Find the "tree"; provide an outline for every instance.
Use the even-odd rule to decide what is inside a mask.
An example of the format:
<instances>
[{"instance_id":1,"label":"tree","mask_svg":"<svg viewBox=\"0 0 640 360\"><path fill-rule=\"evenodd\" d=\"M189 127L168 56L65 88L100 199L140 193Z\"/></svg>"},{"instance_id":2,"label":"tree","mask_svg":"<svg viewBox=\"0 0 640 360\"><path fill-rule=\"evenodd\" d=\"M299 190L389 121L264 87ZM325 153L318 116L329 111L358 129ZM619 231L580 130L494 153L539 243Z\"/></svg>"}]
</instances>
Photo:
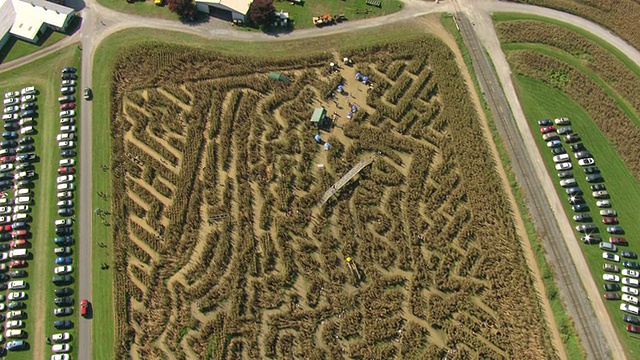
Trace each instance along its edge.
<instances>
[{"instance_id":1,"label":"tree","mask_svg":"<svg viewBox=\"0 0 640 360\"><path fill-rule=\"evenodd\" d=\"M191 19L195 17L196 10L196 6L195 1L191 0L167 0L168 7L170 11L179 15L183 19Z\"/></svg>"},{"instance_id":2,"label":"tree","mask_svg":"<svg viewBox=\"0 0 640 360\"><path fill-rule=\"evenodd\" d=\"M249 10L249 16L253 24L260 27L266 27L273 22L275 15L275 8L273 4L273 0L254 0L251 4Z\"/></svg>"}]
</instances>

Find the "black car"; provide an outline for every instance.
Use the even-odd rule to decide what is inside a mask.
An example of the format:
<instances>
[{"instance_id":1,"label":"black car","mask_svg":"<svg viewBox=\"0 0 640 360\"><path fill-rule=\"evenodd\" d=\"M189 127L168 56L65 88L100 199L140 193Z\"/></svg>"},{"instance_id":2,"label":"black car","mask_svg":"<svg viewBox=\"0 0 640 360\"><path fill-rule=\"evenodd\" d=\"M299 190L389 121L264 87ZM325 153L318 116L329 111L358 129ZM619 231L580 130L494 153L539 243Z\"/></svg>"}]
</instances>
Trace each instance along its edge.
<instances>
[{"instance_id":1,"label":"black car","mask_svg":"<svg viewBox=\"0 0 640 360\"><path fill-rule=\"evenodd\" d=\"M553 155L558 155L566 153L566 150L562 147L555 147L557 148L552 148L551 151Z\"/></svg>"},{"instance_id":2,"label":"black car","mask_svg":"<svg viewBox=\"0 0 640 360\"><path fill-rule=\"evenodd\" d=\"M18 146L17 151L17 152L26 153L34 152L35 151L35 147L31 144L26 144Z\"/></svg>"},{"instance_id":3,"label":"black car","mask_svg":"<svg viewBox=\"0 0 640 360\"><path fill-rule=\"evenodd\" d=\"M22 153L17 155L16 156L16 161L21 162L27 161L31 161L36 159L36 155L31 153Z\"/></svg>"},{"instance_id":4,"label":"black car","mask_svg":"<svg viewBox=\"0 0 640 360\"><path fill-rule=\"evenodd\" d=\"M9 251L11 247L10 246L8 243L3 243L1 244L0 245L0 251Z\"/></svg>"},{"instance_id":5,"label":"black car","mask_svg":"<svg viewBox=\"0 0 640 360\"><path fill-rule=\"evenodd\" d=\"M568 198L568 200L569 204L573 205L581 203L585 202L584 201L583 197L578 195L579 196L572 196Z\"/></svg>"},{"instance_id":6,"label":"black car","mask_svg":"<svg viewBox=\"0 0 640 360\"><path fill-rule=\"evenodd\" d=\"M62 237L58 237L54 238L54 243L58 246L64 246L73 245L73 238L70 236L60 236Z\"/></svg>"},{"instance_id":7,"label":"black car","mask_svg":"<svg viewBox=\"0 0 640 360\"><path fill-rule=\"evenodd\" d=\"M31 184L31 179L21 179L16 182L16 185L19 187L28 188L32 187Z\"/></svg>"},{"instance_id":8,"label":"black car","mask_svg":"<svg viewBox=\"0 0 640 360\"><path fill-rule=\"evenodd\" d=\"M29 275L28 274L25 270L13 270L15 271L11 271L9 274L12 279L17 278L23 278Z\"/></svg>"},{"instance_id":9,"label":"black car","mask_svg":"<svg viewBox=\"0 0 640 360\"><path fill-rule=\"evenodd\" d=\"M620 287L619 284L615 283L608 283L603 286L605 291L620 291Z\"/></svg>"},{"instance_id":10,"label":"black car","mask_svg":"<svg viewBox=\"0 0 640 360\"><path fill-rule=\"evenodd\" d=\"M84 91L84 99L89 100L93 99L92 98L92 90L89 88L85 88Z\"/></svg>"},{"instance_id":11,"label":"black car","mask_svg":"<svg viewBox=\"0 0 640 360\"><path fill-rule=\"evenodd\" d=\"M61 152L61 156L64 157L72 157L76 156L76 154L74 150L70 149L68 150L62 150Z\"/></svg>"},{"instance_id":12,"label":"black car","mask_svg":"<svg viewBox=\"0 0 640 360\"><path fill-rule=\"evenodd\" d=\"M71 328L73 327L73 323L69 320L57 320L59 321L54 321L54 327L58 329L66 329Z\"/></svg>"},{"instance_id":13,"label":"black car","mask_svg":"<svg viewBox=\"0 0 640 360\"><path fill-rule=\"evenodd\" d=\"M622 251L621 254L622 257L635 259L637 258L637 254L635 252L629 251Z\"/></svg>"},{"instance_id":14,"label":"black car","mask_svg":"<svg viewBox=\"0 0 640 360\"><path fill-rule=\"evenodd\" d=\"M577 143L579 144L574 144L570 146L571 151L574 152L586 150L586 149L583 143Z\"/></svg>"},{"instance_id":15,"label":"black car","mask_svg":"<svg viewBox=\"0 0 640 360\"><path fill-rule=\"evenodd\" d=\"M14 178L14 174L13 174L9 172L4 172L6 173L0 173L0 180L12 180Z\"/></svg>"},{"instance_id":16,"label":"black car","mask_svg":"<svg viewBox=\"0 0 640 360\"><path fill-rule=\"evenodd\" d=\"M54 293L56 297L68 297L68 296L73 294L73 290L71 288L67 287L64 288L56 289L55 288Z\"/></svg>"},{"instance_id":17,"label":"black car","mask_svg":"<svg viewBox=\"0 0 640 360\"><path fill-rule=\"evenodd\" d=\"M52 278L52 282L56 285L67 285L71 283L72 281L72 279L70 275L57 275Z\"/></svg>"},{"instance_id":18,"label":"black car","mask_svg":"<svg viewBox=\"0 0 640 360\"><path fill-rule=\"evenodd\" d=\"M588 205L583 203L584 204L577 204L572 206L572 210L576 212L581 212L588 211L589 209Z\"/></svg>"},{"instance_id":19,"label":"black car","mask_svg":"<svg viewBox=\"0 0 640 360\"><path fill-rule=\"evenodd\" d=\"M20 129L20 126L16 123L5 123L3 126L4 130L9 131L16 131Z\"/></svg>"},{"instance_id":20,"label":"black car","mask_svg":"<svg viewBox=\"0 0 640 360\"><path fill-rule=\"evenodd\" d=\"M4 141L0 141L0 147L4 149L9 148L14 148L19 145L17 143L15 140L2 140Z\"/></svg>"},{"instance_id":21,"label":"black car","mask_svg":"<svg viewBox=\"0 0 640 360\"><path fill-rule=\"evenodd\" d=\"M77 71L77 69L73 67L66 67L62 68L62 70L63 75L65 73L76 73Z\"/></svg>"},{"instance_id":22,"label":"black car","mask_svg":"<svg viewBox=\"0 0 640 360\"><path fill-rule=\"evenodd\" d=\"M596 174L600 173L600 171L598 167L594 166L592 167L588 167L584 168L584 173L587 174Z\"/></svg>"},{"instance_id":23,"label":"black car","mask_svg":"<svg viewBox=\"0 0 640 360\"><path fill-rule=\"evenodd\" d=\"M77 75L74 73L64 73L61 75L61 79L64 80L73 80L77 79Z\"/></svg>"},{"instance_id":24,"label":"black car","mask_svg":"<svg viewBox=\"0 0 640 360\"><path fill-rule=\"evenodd\" d=\"M563 171L558 173L558 177L562 179L568 178L572 178L573 176L572 172L570 171Z\"/></svg>"},{"instance_id":25,"label":"black car","mask_svg":"<svg viewBox=\"0 0 640 360\"><path fill-rule=\"evenodd\" d=\"M623 317L623 321L626 322L633 324L640 325L640 319L637 317L630 315L624 314Z\"/></svg>"},{"instance_id":26,"label":"black car","mask_svg":"<svg viewBox=\"0 0 640 360\"><path fill-rule=\"evenodd\" d=\"M13 185L13 181L11 180L3 180L1 181L0 182L0 188L5 189L5 190L11 188Z\"/></svg>"},{"instance_id":27,"label":"black car","mask_svg":"<svg viewBox=\"0 0 640 360\"><path fill-rule=\"evenodd\" d=\"M18 143L21 145L28 144L30 144L34 142L34 139L30 136L26 136L22 138L21 138Z\"/></svg>"},{"instance_id":28,"label":"black car","mask_svg":"<svg viewBox=\"0 0 640 360\"><path fill-rule=\"evenodd\" d=\"M24 308L25 307L25 303L21 301L12 301L7 304L7 308L11 310L15 310Z\"/></svg>"},{"instance_id":29,"label":"black car","mask_svg":"<svg viewBox=\"0 0 640 360\"><path fill-rule=\"evenodd\" d=\"M2 137L3 137L6 139L16 139L18 136L17 132L13 131L6 131L2 133Z\"/></svg>"},{"instance_id":30,"label":"black car","mask_svg":"<svg viewBox=\"0 0 640 360\"><path fill-rule=\"evenodd\" d=\"M62 236L67 235L71 235L73 232L71 228L72 227L59 227L55 229L56 233L56 234Z\"/></svg>"},{"instance_id":31,"label":"black car","mask_svg":"<svg viewBox=\"0 0 640 360\"><path fill-rule=\"evenodd\" d=\"M569 195L581 195L583 194L582 190L578 187L570 187L572 188L568 188L564 191Z\"/></svg>"},{"instance_id":32,"label":"black car","mask_svg":"<svg viewBox=\"0 0 640 360\"><path fill-rule=\"evenodd\" d=\"M604 180L602 176L599 174L592 174L587 176L586 177L586 181L591 183L596 182L601 182Z\"/></svg>"},{"instance_id":33,"label":"black car","mask_svg":"<svg viewBox=\"0 0 640 360\"><path fill-rule=\"evenodd\" d=\"M27 109L20 112L20 118L33 117L35 117L36 113L35 110L31 109Z\"/></svg>"},{"instance_id":34,"label":"black car","mask_svg":"<svg viewBox=\"0 0 640 360\"><path fill-rule=\"evenodd\" d=\"M596 185L591 185L590 188L593 191L597 191L606 190L606 188L604 184L594 184Z\"/></svg>"},{"instance_id":35,"label":"black car","mask_svg":"<svg viewBox=\"0 0 640 360\"><path fill-rule=\"evenodd\" d=\"M12 239L13 237L11 233L2 233L4 234L0 234L0 241L8 241Z\"/></svg>"},{"instance_id":36,"label":"black car","mask_svg":"<svg viewBox=\"0 0 640 360\"><path fill-rule=\"evenodd\" d=\"M640 264L639 264L635 262L629 261L624 261L623 264L624 267L631 269L640 269Z\"/></svg>"},{"instance_id":37,"label":"black car","mask_svg":"<svg viewBox=\"0 0 640 360\"><path fill-rule=\"evenodd\" d=\"M8 281L10 280L10 276L8 274L4 273L0 273L0 281L4 281L2 282Z\"/></svg>"},{"instance_id":38,"label":"black car","mask_svg":"<svg viewBox=\"0 0 640 360\"><path fill-rule=\"evenodd\" d=\"M73 300L71 297L67 296L63 297L55 297L53 301L56 306L69 306L73 305Z\"/></svg>"},{"instance_id":39,"label":"black car","mask_svg":"<svg viewBox=\"0 0 640 360\"><path fill-rule=\"evenodd\" d=\"M64 217L73 216L74 214L74 210L71 208L60 208L58 211L58 215L61 216L66 216Z\"/></svg>"},{"instance_id":40,"label":"black car","mask_svg":"<svg viewBox=\"0 0 640 360\"><path fill-rule=\"evenodd\" d=\"M541 126L548 126L553 125L553 123L551 119L541 119L543 120L538 120L538 125Z\"/></svg>"}]
</instances>

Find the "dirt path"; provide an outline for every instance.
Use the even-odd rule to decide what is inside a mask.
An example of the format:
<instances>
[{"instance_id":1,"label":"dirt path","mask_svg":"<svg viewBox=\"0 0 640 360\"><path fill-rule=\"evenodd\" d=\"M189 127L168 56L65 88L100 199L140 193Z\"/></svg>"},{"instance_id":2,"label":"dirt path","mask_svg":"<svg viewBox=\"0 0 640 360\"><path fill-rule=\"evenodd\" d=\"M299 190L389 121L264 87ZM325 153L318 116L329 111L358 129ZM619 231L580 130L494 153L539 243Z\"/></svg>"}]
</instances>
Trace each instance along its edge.
<instances>
[{"instance_id":1,"label":"dirt path","mask_svg":"<svg viewBox=\"0 0 640 360\"><path fill-rule=\"evenodd\" d=\"M435 34L439 36L453 51L460 68L465 81L469 87L471 98L481 120L483 131L493 157L496 162L496 169L502 181L504 189L513 210L516 232L522 248L524 257L531 272L533 283L536 291L539 295L538 297L548 329L550 332L551 339L560 359L567 359L566 351L554 317L550 303L548 299L541 272L537 264L535 256L532 250L523 220L513 193L512 193L508 178L503 166L501 165L500 156L489 127L488 120L483 109L478 95L474 88L471 76L460 51L454 38L439 24L436 26L430 24Z\"/></svg>"}]
</instances>

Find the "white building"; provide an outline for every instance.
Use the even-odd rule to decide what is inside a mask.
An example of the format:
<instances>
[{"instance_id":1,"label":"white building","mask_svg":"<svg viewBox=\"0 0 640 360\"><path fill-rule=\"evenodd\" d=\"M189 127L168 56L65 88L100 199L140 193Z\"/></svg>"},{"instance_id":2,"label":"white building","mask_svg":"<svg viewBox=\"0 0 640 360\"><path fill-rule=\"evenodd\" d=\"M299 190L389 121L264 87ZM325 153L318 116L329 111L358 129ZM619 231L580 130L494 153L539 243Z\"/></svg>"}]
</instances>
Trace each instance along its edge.
<instances>
[{"instance_id":1,"label":"white building","mask_svg":"<svg viewBox=\"0 0 640 360\"><path fill-rule=\"evenodd\" d=\"M20 39L35 43L39 42L39 37L46 31L47 27L57 31L66 31L69 24L75 15L75 10L58 4L42 0L0 0L0 48L5 45L11 35Z\"/></svg>"},{"instance_id":2,"label":"white building","mask_svg":"<svg viewBox=\"0 0 640 360\"><path fill-rule=\"evenodd\" d=\"M196 6L199 11L210 14L212 16L230 21L235 20L246 21L246 17L252 0L196 0Z\"/></svg>"}]
</instances>

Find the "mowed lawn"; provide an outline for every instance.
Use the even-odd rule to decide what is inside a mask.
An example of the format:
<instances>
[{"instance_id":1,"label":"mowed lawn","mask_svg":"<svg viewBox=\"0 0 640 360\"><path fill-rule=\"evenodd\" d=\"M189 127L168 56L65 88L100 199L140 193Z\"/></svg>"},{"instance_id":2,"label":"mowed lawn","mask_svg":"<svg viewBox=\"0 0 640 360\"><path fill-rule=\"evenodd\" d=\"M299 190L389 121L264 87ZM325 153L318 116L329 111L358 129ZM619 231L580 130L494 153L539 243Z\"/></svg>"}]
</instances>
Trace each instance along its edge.
<instances>
[{"instance_id":1,"label":"mowed lawn","mask_svg":"<svg viewBox=\"0 0 640 360\"><path fill-rule=\"evenodd\" d=\"M625 235L613 235L626 237L630 246L620 248L640 253L640 223L636 205L640 203L640 185L633 175L629 172L624 163L612 145L600 131L586 112L570 98L563 93L538 81L518 76L516 82L520 100L539 149L565 208L566 215L574 227L579 224L571 219L574 214L568 201L565 191L559 184L559 179L552 159L553 155L540 134L537 120L547 118L568 117L571 121L571 128L582 137L582 142L594 157L596 166L600 168L606 186L611 196L612 209L618 211L619 225L625 229ZM599 214L599 210L589 188L589 184L585 179L586 175L578 164L570 149L569 144L562 144L571 156L574 177L585 194L583 196L590 208L590 212L584 212L591 215L599 230L597 234L607 241L609 236ZM628 334L624 328L626 324L622 320L623 312L619 310L620 301L595 300L593 301L604 301L620 339L626 346L629 352L630 358L640 358L640 337ZM602 252L597 245L588 245L580 244L594 279L600 289L600 293L604 295L602 275L602 266L605 262L602 258ZM577 237L582 236L575 231Z\"/></svg>"},{"instance_id":2,"label":"mowed lawn","mask_svg":"<svg viewBox=\"0 0 640 360\"><path fill-rule=\"evenodd\" d=\"M16 69L0 74L0 91L18 90L26 86L34 85L39 92L37 96L38 114L36 129L38 133L34 135L36 152L40 160L35 164L36 180L34 184L34 202L30 214L33 218L31 225L30 251L34 256L28 263L29 276L26 280L29 284L27 306L25 310L27 314L26 329L29 335L26 340L30 345L30 350L12 353L11 359L20 359L48 358L51 353L50 348L45 342L45 337L50 336L57 331L53 326L54 317L52 313L55 286L51 282L55 256L53 252L55 232L54 221L57 217L55 181L57 174L59 151L55 137L59 129L58 117L59 107L57 100L59 95L60 69L64 66L78 66L80 62L80 53L77 49L77 45L71 45L57 52ZM68 331L74 336L73 348L77 347L74 328ZM68 319L77 322L77 313ZM71 287L76 291L77 285L72 283ZM75 309L79 300L76 296ZM78 260L74 257L74 263Z\"/></svg>"}]
</instances>

